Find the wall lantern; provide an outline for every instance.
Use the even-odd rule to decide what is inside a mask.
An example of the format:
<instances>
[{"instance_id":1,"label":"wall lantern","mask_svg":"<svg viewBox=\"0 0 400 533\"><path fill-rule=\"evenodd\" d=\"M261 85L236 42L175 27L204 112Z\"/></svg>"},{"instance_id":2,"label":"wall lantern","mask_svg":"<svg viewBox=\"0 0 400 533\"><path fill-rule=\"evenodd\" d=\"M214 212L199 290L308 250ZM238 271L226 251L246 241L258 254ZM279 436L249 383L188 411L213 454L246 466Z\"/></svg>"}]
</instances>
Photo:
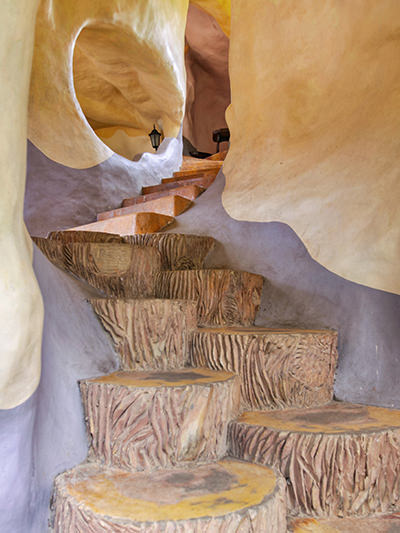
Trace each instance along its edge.
<instances>
[{"instance_id":1,"label":"wall lantern","mask_svg":"<svg viewBox=\"0 0 400 533\"><path fill-rule=\"evenodd\" d=\"M154 124L153 127L153 129L149 135L153 149L154 147L155 151L157 151L160 145L161 135L161 133L157 131L157 130Z\"/></svg>"}]
</instances>

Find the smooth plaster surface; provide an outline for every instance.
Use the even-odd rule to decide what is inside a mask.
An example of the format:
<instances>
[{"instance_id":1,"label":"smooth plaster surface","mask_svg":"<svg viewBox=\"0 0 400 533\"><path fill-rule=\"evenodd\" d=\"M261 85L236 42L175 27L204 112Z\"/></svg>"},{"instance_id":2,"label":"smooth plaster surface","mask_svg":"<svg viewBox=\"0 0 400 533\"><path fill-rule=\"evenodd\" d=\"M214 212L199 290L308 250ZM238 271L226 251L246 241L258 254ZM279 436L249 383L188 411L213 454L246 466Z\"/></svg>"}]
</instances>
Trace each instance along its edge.
<instances>
[{"instance_id":1,"label":"smooth plaster surface","mask_svg":"<svg viewBox=\"0 0 400 533\"><path fill-rule=\"evenodd\" d=\"M232 22L230 52L230 68L232 103L227 114L231 135L231 148L225 164L227 183L223 196L224 206L234 219L286 223L296 231L315 260L343 277L375 288L395 293L400 293L399 259L400 253L400 171L398 162L400 153L400 61L400 2L396 0L326 0L322 2L307 0L232 0Z\"/></svg>"},{"instance_id":2,"label":"smooth plaster surface","mask_svg":"<svg viewBox=\"0 0 400 533\"><path fill-rule=\"evenodd\" d=\"M176 227L168 231L212 235L219 243L208 261L209 266L222 266L245 270L263 275L266 279L257 320L257 325L337 329L339 333L339 361L335 385L335 396L341 400L400 408L399 382L400 378L400 296L369 288L349 281L327 270L311 257L300 239L290 227L282 223L261 223L237 221L231 218L222 205L221 197L225 180L221 171L214 184L198 198L192 208L177 218Z\"/></svg>"}]
</instances>

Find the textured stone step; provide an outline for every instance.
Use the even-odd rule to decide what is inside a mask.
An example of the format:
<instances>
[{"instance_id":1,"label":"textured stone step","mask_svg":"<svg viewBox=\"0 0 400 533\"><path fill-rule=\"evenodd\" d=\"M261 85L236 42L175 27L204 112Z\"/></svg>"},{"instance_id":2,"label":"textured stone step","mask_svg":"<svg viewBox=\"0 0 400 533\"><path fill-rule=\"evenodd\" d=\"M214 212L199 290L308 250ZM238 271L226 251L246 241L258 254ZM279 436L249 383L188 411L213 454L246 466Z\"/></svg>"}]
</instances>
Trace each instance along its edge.
<instances>
[{"instance_id":1,"label":"textured stone step","mask_svg":"<svg viewBox=\"0 0 400 533\"><path fill-rule=\"evenodd\" d=\"M155 295L155 274L161 270L161 254L156 248L131 245L127 243L109 242L105 243L95 242L83 243L79 242L63 243L56 240L35 237L34 241L47 258L56 266L72 274L85 281L95 288L101 290L108 296L123 297L150 297Z\"/></svg>"},{"instance_id":2,"label":"textured stone step","mask_svg":"<svg viewBox=\"0 0 400 533\"><path fill-rule=\"evenodd\" d=\"M127 207L132 205L136 205L153 200L174 194L180 196L189 200L193 201L204 192L205 188L197 185L185 185L179 187L175 189L157 192L147 194L125 199L122 203L122 207Z\"/></svg>"},{"instance_id":3,"label":"textured stone step","mask_svg":"<svg viewBox=\"0 0 400 533\"><path fill-rule=\"evenodd\" d=\"M271 409L293 407L306 407L324 404L332 400L334 375L337 361L337 333L333 331L303 330L280 330L254 327L252 328L199 328L194 334L191 346L191 365L196 366L206 366L215 370L227 370L239 375L241 383L241 398L243 409Z\"/></svg>"},{"instance_id":4,"label":"textured stone step","mask_svg":"<svg viewBox=\"0 0 400 533\"><path fill-rule=\"evenodd\" d=\"M400 533L400 514L394 513L395 514L383 515L367 518L342 518L320 519L310 518L296 519L289 523L288 531L291 533Z\"/></svg>"},{"instance_id":5,"label":"textured stone step","mask_svg":"<svg viewBox=\"0 0 400 533\"><path fill-rule=\"evenodd\" d=\"M174 222L174 217L163 215L158 213L144 212L134 213L122 216L114 217L69 229L69 231L86 231L112 233L119 235L129 235L150 233L154 233L166 228Z\"/></svg>"},{"instance_id":6,"label":"textured stone step","mask_svg":"<svg viewBox=\"0 0 400 533\"><path fill-rule=\"evenodd\" d=\"M145 533L286 533L286 524L284 494L284 481L271 470L267 468L231 460L224 460L217 463L189 469L166 470L152 473L131 473L101 469L95 464L85 464L63 474L56 479L55 494L54 533L61 533Z\"/></svg>"},{"instance_id":7,"label":"textured stone step","mask_svg":"<svg viewBox=\"0 0 400 533\"><path fill-rule=\"evenodd\" d=\"M261 412L245 412L238 420L231 423L229 431L229 452L237 458L277 467L288 481L288 507L295 515L301 513L311 516L366 516L375 513L385 513L400 510L400 411L362 405L334 402L320 408Z\"/></svg>"},{"instance_id":8,"label":"textured stone step","mask_svg":"<svg viewBox=\"0 0 400 533\"><path fill-rule=\"evenodd\" d=\"M238 415L239 401L239 384L236 376L226 372L216 372L201 368L197 369L183 369L166 372L118 372L105 376L80 382L81 391L90 439L89 457L109 466L136 471L163 468L179 464L211 461L221 458L226 452L227 424Z\"/></svg>"},{"instance_id":9,"label":"textured stone step","mask_svg":"<svg viewBox=\"0 0 400 533\"><path fill-rule=\"evenodd\" d=\"M155 233L139 235L123 236L107 233L84 231L58 231L49 233L48 239L54 240L63 243L69 243L78 242L82 243L93 242L110 242L127 243L140 246L149 246L157 248L161 254L162 266L162 270L173 270L196 269L202 268L207 254L215 247L215 240L211 237L186 234L162 233Z\"/></svg>"},{"instance_id":10,"label":"textured stone step","mask_svg":"<svg viewBox=\"0 0 400 533\"><path fill-rule=\"evenodd\" d=\"M100 213L96 216L98 221L106 220L115 217L125 216L134 213L155 213L167 216L174 217L179 215L188 209L193 203L189 200L177 195L169 195L154 200L150 200L145 202Z\"/></svg>"},{"instance_id":11,"label":"textured stone step","mask_svg":"<svg viewBox=\"0 0 400 533\"><path fill-rule=\"evenodd\" d=\"M167 183L163 183L156 185L143 187L141 191L143 195L163 191L170 191L179 188L183 186L183 182L179 181L172 181ZM198 177L191 178L184 181L184 186L191 185L196 185L204 188L208 188L212 184L216 177L214 174L208 175L199 174Z\"/></svg>"},{"instance_id":12,"label":"textured stone step","mask_svg":"<svg viewBox=\"0 0 400 533\"><path fill-rule=\"evenodd\" d=\"M206 158L207 161L223 161L225 160L228 153L228 150L224 150L226 151L221 151Z\"/></svg>"},{"instance_id":13,"label":"textured stone step","mask_svg":"<svg viewBox=\"0 0 400 533\"><path fill-rule=\"evenodd\" d=\"M219 163L225 159L224 155L222 155L226 152L220 152L204 159L195 158L190 156L184 156L180 170L180 171L205 168L209 168L213 166L216 162Z\"/></svg>"},{"instance_id":14,"label":"textured stone step","mask_svg":"<svg viewBox=\"0 0 400 533\"><path fill-rule=\"evenodd\" d=\"M174 300L152 299L126 300L114 299L92 299L91 302L105 329L111 336L120 356L121 368L127 370L165 370L183 368L187 363L189 348L189 339L197 324L196 303L185 300Z\"/></svg>"},{"instance_id":15,"label":"textured stone step","mask_svg":"<svg viewBox=\"0 0 400 533\"><path fill-rule=\"evenodd\" d=\"M162 179L162 183L165 184L173 182L184 182L191 179L201 176L214 176L214 177L218 174L221 165L218 164L208 168L204 168L192 170L187 170L175 172L173 173L173 177L170 177Z\"/></svg>"},{"instance_id":16,"label":"textured stone step","mask_svg":"<svg viewBox=\"0 0 400 533\"><path fill-rule=\"evenodd\" d=\"M254 323L256 313L260 304L263 276L246 272L223 269L211 269L207 270L191 270L169 271L160 272L156 277L156 296L161 298L184 299L197 301L197 313L199 325L215 326L236 325L250 325Z\"/></svg>"}]
</instances>

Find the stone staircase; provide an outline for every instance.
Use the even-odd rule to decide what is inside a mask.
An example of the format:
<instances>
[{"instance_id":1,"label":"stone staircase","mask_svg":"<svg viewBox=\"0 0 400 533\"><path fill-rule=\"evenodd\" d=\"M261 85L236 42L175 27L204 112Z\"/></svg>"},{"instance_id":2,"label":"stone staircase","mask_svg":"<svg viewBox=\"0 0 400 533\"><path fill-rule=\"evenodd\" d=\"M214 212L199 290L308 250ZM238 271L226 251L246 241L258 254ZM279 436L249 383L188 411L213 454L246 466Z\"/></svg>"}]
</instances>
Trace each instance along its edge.
<instances>
[{"instance_id":1,"label":"stone staircase","mask_svg":"<svg viewBox=\"0 0 400 533\"><path fill-rule=\"evenodd\" d=\"M387 531L399 521L394 513L400 510L400 411L333 401L333 386L337 355L337 332L328 330L270 329L253 326L261 297L263 278L256 274L228 269L205 269L204 262L216 243L211 237L158 233L123 235L97 232L92 224L93 232L86 227L49 234L48 239L34 238L41 250L55 265L87 282L101 292L91 303L106 331L111 335L120 359L120 370L109 375L81 380L80 386L90 447L86 462L56 477L53 504L53 527L55 533L145 532L272 533L296 532Z\"/></svg>"}]
</instances>

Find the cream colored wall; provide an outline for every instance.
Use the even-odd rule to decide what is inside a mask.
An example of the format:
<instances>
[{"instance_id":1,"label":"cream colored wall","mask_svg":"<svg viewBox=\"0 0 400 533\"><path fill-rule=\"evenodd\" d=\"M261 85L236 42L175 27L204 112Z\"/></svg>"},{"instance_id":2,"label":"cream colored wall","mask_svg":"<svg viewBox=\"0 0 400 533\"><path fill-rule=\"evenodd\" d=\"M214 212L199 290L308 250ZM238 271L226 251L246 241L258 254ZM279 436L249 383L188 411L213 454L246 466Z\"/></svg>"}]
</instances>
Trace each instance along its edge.
<instances>
[{"instance_id":1,"label":"cream colored wall","mask_svg":"<svg viewBox=\"0 0 400 533\"><path fill-rule=\"evenodd\" d=\"M53 161L75 168L88 168L108 159L114 150L128 157L136 150L135 136L131 136L133 147L125 134L104 136L104 142L113 137L112 150L98 138L92 128L118 127L139 130L144 139L156 121L166 137L177 137L183 120L185 96L184 37L188 0L105 0L72 2L68 0L41 0L37 19L30 99L29 139ZM118 142L119 136L122 140L120 150Z\"/></svg>"},{"instance_id":2,"label":"cream colored wall","mask_svg":"<svg viewBox=\"0 0 400 533\"><path fill-rule=\"evenodd\" d=\"M286 223L300 236L314 259L330 270L350 280L372 287L396 293L400 292L398 265L400 250L400 168L398 163L400 152L400 2L396 0L326 0L322 2L306 0L232 0L232 26L230 56L232 106L228 113L228 123L231 130L231 148L224 166L227 182L223 197L224 208L235 219L253 221L278 221Z\"/></svg>"},{"instance_id":3,"label":"cream colored wall","mask_svg":"<svg viewBox=\"0 0 400 533\"><path fill-rule=\"evenodd\" d=\"M1 185L0 204L0 384L0 409L9 409L22 403L32 394L38 385L40 374L42 325L43 319L43 306L38 286L32 270L32 245L23 222L23 205L26 165L27 110L28 103L29 81L32 55L35 13L38 5L35 0L15 0L0 2L0 19L1 23L0 40L0 178Z\"/></svg>"}]
</instances>

